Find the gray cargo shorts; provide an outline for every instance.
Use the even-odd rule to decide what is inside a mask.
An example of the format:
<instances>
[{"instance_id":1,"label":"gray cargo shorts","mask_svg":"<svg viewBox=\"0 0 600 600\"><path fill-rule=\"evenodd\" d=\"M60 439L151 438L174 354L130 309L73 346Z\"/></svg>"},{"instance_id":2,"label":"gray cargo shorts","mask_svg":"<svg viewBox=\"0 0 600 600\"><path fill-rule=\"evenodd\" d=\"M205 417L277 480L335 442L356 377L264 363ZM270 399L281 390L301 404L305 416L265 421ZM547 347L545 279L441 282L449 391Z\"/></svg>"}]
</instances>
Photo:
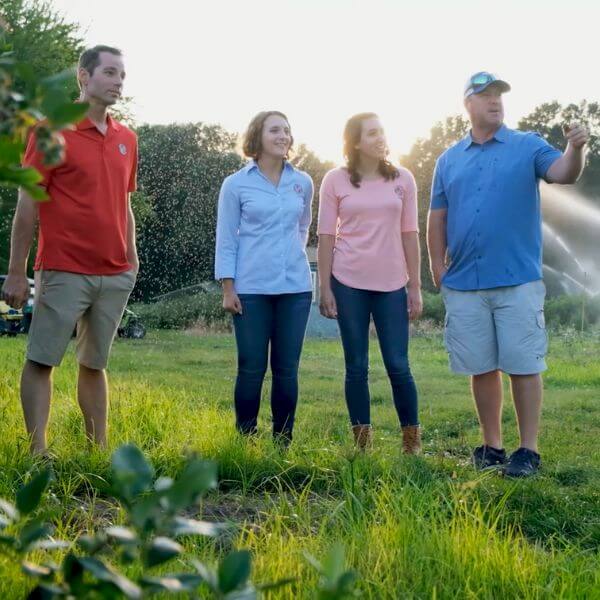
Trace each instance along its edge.
<instances>
[{"instance_id":1,"label":"gray cargo shorts","mask_svg":"<svg viewBox=\"0 0 600 600\"><path fill-rule=\"evenodd\" d=\"M450 367L454 373L477 375L496 370L500 370L508 374L521 375L542 373L547 368L545 360L548 344L544 315L545 286L542 279L520 285L473 291L459 291L442 286L441 291L446 309L444 342L450 358Z\"/></svg>"}]
</instances>

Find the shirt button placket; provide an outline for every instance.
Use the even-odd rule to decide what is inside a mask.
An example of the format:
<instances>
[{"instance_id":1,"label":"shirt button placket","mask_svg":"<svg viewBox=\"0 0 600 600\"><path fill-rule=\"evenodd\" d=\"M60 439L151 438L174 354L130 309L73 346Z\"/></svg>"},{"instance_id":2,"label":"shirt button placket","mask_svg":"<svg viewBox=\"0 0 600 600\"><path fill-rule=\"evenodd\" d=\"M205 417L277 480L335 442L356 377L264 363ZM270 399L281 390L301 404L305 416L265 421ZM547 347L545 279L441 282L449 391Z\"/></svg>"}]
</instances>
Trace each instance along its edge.
<instances>
[{"instance_id":1,"label":"shirt button placket","mask_svg":"<svg viewBox=\"0 0 600 600\"><path fill-rule=\"evenodd\" d=\"M480 209L482 202L482 194L481 196L484 180L483 167L481 163L478 169L480 173L480 179L477 188L477 202L476 215L474 220L476 229L480 227ZM475 274L477 282L477 287L479 286L480 276L480 258L481 260L479 241L480 233L476 230L474 243L475 251L474 261L475 263ZM482 144L481 149L482 154L486 150Z\"/></svg>"},{"instance_id":2,"label":"shirt button placket","mask_svg":"<svg viewBox=\"0 0 600 600\"><path fill-rule=\"evenodd\" d=\"M285 272L285 262L283 249L284 247L284 228L283 217L282 200L282 196L278 191L277 196L278 208L279 221L280 233L280 259L283 271Z\"/></svg>"}]
</instances>

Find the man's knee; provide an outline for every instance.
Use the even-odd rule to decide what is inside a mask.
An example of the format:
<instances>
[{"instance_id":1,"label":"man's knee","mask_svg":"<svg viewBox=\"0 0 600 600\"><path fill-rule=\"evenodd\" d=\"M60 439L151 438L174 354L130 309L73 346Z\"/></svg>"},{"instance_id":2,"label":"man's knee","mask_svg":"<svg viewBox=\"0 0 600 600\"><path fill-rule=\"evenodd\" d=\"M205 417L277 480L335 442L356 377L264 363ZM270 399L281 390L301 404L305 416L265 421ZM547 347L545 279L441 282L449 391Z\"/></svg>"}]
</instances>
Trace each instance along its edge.
<instances>
[{"instance_id":1,"label":"man's knee","mask_svg":"<svg viewBox=\"0 0 600 600\"><path fill-rule=\"evenodd\" d=\"M510 379L514 381L519 382L523 381L525 382L530 381L534 382L535 381L541 381L542 377L542 373L522 374L512 374L508 373Z\"/></svg>"},{"instance_id":2,"label":"man's knee","mask_svg":"<svg viewBox=\"0 0 600 600\"><path fill-rule=\"evenodd\" d=\"M481 381L483 381L489 378L490 379L497 378L501 373L500 371L496 369L497 370L493 370L482 373L475 374L471 375L472 379L476 382Z\"/></svg>"},{"instance_id":3,"label":"man's knee","mask_svg":"<svg viewBox=\"0 0 600 600\"><path fill-rule=\"evenodd\" d=\"M102 374L106 371L102 368L94 368L86 365L80 362L78 364L80 373L82 373L86 375L95 376Z\"/></svg>"},{"instance_id":4,"label":"man's knee","mask_svg":"<svg viewBox=\"0 0 600 600\"><path fill-rule=\"evenodd\" d=\"M48 365L34 361L28 358L25 363L24 370L30 375L49 376L53 369L53 365Z\"/></svg>"}]
</instances>

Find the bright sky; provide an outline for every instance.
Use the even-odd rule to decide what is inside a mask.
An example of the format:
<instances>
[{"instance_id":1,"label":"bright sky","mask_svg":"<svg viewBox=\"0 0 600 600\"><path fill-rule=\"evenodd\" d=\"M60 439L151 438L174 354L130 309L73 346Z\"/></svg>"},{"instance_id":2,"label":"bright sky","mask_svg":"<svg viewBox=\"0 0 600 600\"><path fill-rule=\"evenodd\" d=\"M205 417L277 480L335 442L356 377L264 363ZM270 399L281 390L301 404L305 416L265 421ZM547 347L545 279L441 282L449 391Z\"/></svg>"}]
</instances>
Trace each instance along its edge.
<instances>
[{"instance_id":1,"label":"bright sky","mask_svg":"<svg viewBox=\"0 0 600 600\"><path fill-rule=\"evenodd\" d=\"M409 150L416 137L426 136L434 122L462 111L462 88L469 75L479 70L489 70L511 83L514 90L505 96L506 121L511 126L540 103L556 99L563 103L600 100L597 45L600 7L598 0L451 0L250 0L99 0L53 0L54 6L70 20L80 23L87 43L116 45L125 52L127 75L125 94L135 97L134 113L139 122L160 123L199 121L220 124L230 131L242 132L250 118L259 110L276 109L287 113L297 142L304 142L320 156L341 163L341 135L346 118L359 111L376 111L383 120L393 158Z\"/></svg>"}]
</instances>

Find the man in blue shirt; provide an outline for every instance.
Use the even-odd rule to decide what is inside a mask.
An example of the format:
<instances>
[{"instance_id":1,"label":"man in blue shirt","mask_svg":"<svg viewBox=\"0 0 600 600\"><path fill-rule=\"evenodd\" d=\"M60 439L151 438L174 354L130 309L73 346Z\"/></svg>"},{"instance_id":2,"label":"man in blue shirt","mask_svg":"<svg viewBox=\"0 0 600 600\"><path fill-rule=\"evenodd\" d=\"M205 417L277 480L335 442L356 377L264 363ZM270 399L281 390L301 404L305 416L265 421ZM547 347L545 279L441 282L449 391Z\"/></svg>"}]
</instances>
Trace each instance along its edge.
<instances>
[{"instance_id":1,"label":"man in blue shirt","mask_svg":"<svg viewBox=\"0 0 600 600\"><path fill-rule=\"evenodd\" d=\"M510 90L509 84L486 72L478 72L468 80L464 93L464 102L472 127L470 133L438 158L433 179L427 236L432 276L443 295L446 308L445 341L453 372L471 375L473 394L483 435L483 445L475 449L472 460L478 469L500 465L507 476L527 476L536 472L540 465L537 443L542 396L541 372L545 370L547 342L543 312L545 289L542 279L542 244L539 178L551 183L572 184L578 179L584 167L584 148L588 138L586 130L577 124L564 129L568 147L562 154L535 133L512 130L504 125L502 94ZM501 371L509 374L520 434L520 447L507 459L502 444L501 424L502 390Z\"/></svg>"}]
</instances>

